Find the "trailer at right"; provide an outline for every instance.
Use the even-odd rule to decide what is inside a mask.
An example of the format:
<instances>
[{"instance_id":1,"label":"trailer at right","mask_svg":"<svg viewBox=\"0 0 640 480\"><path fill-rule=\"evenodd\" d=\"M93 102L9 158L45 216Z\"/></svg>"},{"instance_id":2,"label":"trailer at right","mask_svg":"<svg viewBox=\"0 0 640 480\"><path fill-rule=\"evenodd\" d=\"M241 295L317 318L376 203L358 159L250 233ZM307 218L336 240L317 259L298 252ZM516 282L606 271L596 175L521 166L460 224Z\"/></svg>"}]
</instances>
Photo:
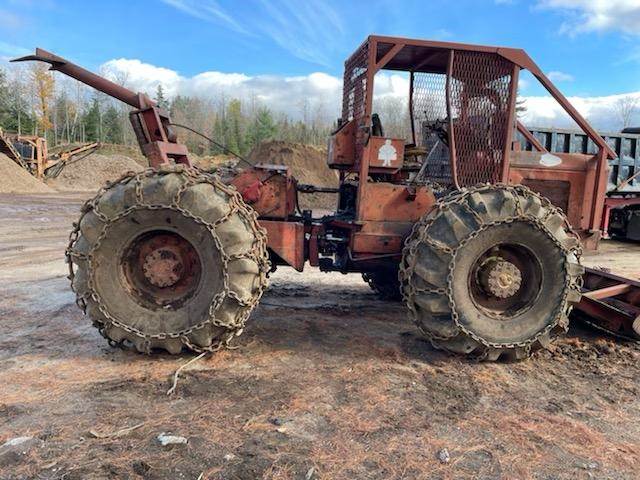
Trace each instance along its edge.
<instances>
[{"instance_id":1,"label":"trailer at right","mask_svg":"<svg viewBox=\"0 0 640 480\"><path fill-rule=\"evenodd\" d=\"M600 210L602 236L606 238L616 238L626 240L640 241L640 128L628 128L619 133L604 132L599 134L618 156L608 160L609 170L605 199L595 206ZM521 125L517 138L521 150L526 152L539 151L551 154L580 154L594 156L599 148L583 131L551 128L526 127L526 133ZM569 187L567 181L555 180L554 196L557 204L567 207Z\"/></svg>"}]
</instances>

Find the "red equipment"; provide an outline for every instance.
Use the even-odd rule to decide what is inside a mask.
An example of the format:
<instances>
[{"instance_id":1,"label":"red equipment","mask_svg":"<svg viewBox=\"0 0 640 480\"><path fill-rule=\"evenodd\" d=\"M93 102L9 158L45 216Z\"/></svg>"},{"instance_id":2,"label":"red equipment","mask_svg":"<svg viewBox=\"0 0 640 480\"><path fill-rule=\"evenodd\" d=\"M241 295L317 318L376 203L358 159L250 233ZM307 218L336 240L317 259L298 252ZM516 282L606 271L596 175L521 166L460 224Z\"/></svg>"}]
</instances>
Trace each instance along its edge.
<instances>
[{"instance_id":1,"label":"red equipment","mask_svg":"<svg viewBox=\"0 0 640 480\"><path fill-rule=\"evenodd\" d=\"M567 327L569 310L580 300L580 241L570 224L593 245L597 243L607 179L607 159L616 155L522 50L378 36L370 36L345 63L342 115L330 142L328 165L341 171L336 213L319 219L297 208L297 193L322 190L299 185L285 167L260 163L237 174L228 181L242 197L242 201L215 178L170 164L190 165L186 148L177 141L168 116L145 96L127 90L43 50L18 60L37 60L135 107L130 118L143 152L158 172L126 177L88 203L68 250L77 297L104 335L116 342L130 341L142 352L156 347L179 352L183 345L195 350L217 349L242 330L245 319L262 294L266 264L262 234L244 205L248 205L265 231L271 265L289 265L301 271L307 261L325 271L362 272L374 289L387 297L403 297L413 320L436 347L489 359L526 357ZM516 89L521 68L534 74L597 146L595 155L524 152L515 147L515 128L528 135L515 116ZM383 122L374 112L374 83L381 70L404 71L409 75L409 112L412 136L408 139L385 137ZM562 203L567 215L540 194L557 201L558 180L569 184ZM210 253L194 239L211 234L216 259L202 260ZM233 254L233 238L242 239L249 250ZM128 311L114 300L117 294L132 299ZM202 281L212 284L210 297L200 299ZM118 263L126 266L124 280L118 280ZM109 252L100 250L117 233ZM156 316L152 325L143 316ZM166 310L158 316L155 304Z\"/></svg>"}]
</instances>

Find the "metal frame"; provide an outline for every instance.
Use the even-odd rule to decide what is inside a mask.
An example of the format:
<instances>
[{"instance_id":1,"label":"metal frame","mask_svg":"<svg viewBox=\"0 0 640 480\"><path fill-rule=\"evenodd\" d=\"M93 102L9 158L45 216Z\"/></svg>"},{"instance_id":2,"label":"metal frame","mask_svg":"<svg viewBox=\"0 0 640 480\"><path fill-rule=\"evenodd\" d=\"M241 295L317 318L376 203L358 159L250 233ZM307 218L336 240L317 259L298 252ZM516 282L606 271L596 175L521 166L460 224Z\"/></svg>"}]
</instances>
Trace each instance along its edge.
<instances>
[{"instance_id":1,"label":"metal frame","mask_svg":"<svg viewBox=\"0 0 640 480\"><path fill-rule=\"evenodd\" d=\"M635 340L640 339L640 282L595 269L587 268L584 277L584 286L582 299L575 309L589 317L588 321L594 321L596 325L618 335Z\"/></svg>"},{"instance_id":2,"label":"metal frame","mask_svg":"<svg viewBox=\"0 0 640 480\"><path fill-rule=\"evenodd\" d=\"M422 47L441 50L448 52L448 59L445 73L447 78L446 91L448 116L450 124L450 131L449 144L451 169L454 187L459 188L457 160L456 140L453 125L453 116L451 112L451 82L455 50L500 54L504 51L513 51L510 57L517 57L517 50L455 43L408 39L395 37L373 35L368 37L350 57L345 63L345 67L361 51L366 48L367 54L366 91L364 101L364 114L356 127L370 132L373 103L373 96L375 76L379 71L386 68L407 71L410 75L411 88L414 80L414 73L426 69L431 68L430 63L432 56L427 57L420 63L409 68L399 68L392 64L405 47ZM515 100L519 67L514 63L512 74L512 80L510 85L508 124L512 124L515 117ZM362 220L364 216L364 205L368 197L369 185L367 181L360 181L358 190L356 208L357 213L356 220ZM509 173L508 156L511 149L512 132L508 129L504 150L501 180L506 183ZM360 179L368 179L370 171L370 165L367 158L358 158L357 171ZM391 44L390 49L379 57L379 44ZM417 142L413 114L411 124L413 143ZM413 111L413 88L410 89L409 110Z\"/></svg>"}]
</instances>

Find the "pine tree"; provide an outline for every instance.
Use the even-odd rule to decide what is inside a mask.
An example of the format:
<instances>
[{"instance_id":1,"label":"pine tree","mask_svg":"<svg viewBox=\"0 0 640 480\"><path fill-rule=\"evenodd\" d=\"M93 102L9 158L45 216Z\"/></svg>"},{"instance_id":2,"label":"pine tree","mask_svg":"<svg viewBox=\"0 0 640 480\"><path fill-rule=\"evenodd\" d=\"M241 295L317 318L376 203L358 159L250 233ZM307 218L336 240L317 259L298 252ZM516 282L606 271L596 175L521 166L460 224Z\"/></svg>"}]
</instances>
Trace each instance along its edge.
<instances>
[{"instance_id":1,"label":"pine tree","mask_svg":"<svg viewBox=\"0 0 640 480\"><path fill-rule=\"evenodd\" d=\"M241 108L241 103L239 99L234 99L229 102L228 109L228 128L226 132L226 147L234 153L242 155L245 153L246 147L244 135L244 123Z\"/></svg>"},{"instance_id":2,"label":"pine tree","mask_svg":"<svg viewBox=\"0 0 640 480\"><path fill-rule=\"evenodd\" d=\"M101 123L101 118L100 105L98 100L95 96L89 109L83 117L83 122L85 126L85 141L92 142L101 141L100 129Z\"/></svg>"},{"instance_id":3,"label":"pine tree","mask_svg":"<svg viewBox=\"0 0 640 480\"><path fill-rule=\"evenodd\" d=\"M156 95L155 100L158 106L162 109L168 109L169 107L168 101L166 99L164 94L164 90L162 86L162 84L158 84L156 91Z\"/></svg>"},{"instance_id":4,"label":"pine tree","mask_svg":"<svg viewBox=\"0 0 640 480\"><path fill-rule=\"evenodd\" d=\"M274 121L271 111L267 108L259 108L255 117L247 133L247 142L250 147L254 147L267 140L271 139L276 135L278 127Z\"/></svg>"},{"instance_id":5,"label":"pine tree","mask_svg":"<svg viewBox=\"0 0 640 480\"><path fill-rule=\"evenodd\" d=\"M114 105L110 105L106 110L103 117L104 142L109 143L120 143L123 135L122 128L122 124L118 109Z\"/></svg>"}]
</instances>

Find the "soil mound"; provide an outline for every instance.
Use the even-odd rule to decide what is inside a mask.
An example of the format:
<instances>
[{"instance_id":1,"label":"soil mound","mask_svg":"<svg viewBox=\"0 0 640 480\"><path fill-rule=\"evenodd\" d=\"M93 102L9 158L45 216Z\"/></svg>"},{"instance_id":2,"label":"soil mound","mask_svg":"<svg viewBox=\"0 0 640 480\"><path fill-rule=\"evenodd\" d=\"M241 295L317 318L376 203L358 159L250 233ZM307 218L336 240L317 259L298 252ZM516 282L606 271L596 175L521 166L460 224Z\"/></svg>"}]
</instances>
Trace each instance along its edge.
<instances>
[{"instance_id":1,"label":"soil mound","mask_svg":"<svg viewBox=\"0 0 640 480\"><path fill-rule=\"evenodd\" d=\"M286 165L290 167L292 175L301 183L325 187L337 187L339 183L338 172L329 168L326 162L327 152L325 148L282 141L270 141L261 144L252 150L248 159L253 163L261 162L271 164ZM301 208L308 208L334 209L337 201L337 195L316 193L312 194L301 194L299 196Z\"/></svg>"},{"instance_id":2,"label":"soil mound","mask_svg":"<svg viewBox=\"0 0 640 480\"><path fill-rule=\"evenodd\" d=\"M36 178L27 171L5 155L0 153L0 193L53 193L52 189Z\"/></svg>"},{"instance_id":3,"label":"soil mound","mask_svg":"<svg viewBox=\"0 0 640 480\"><path fill-rule=\"evenodd\" d=\"M137 172L141 171L145 168L134 160L126 156L117 154L111 155L106 155L93 153L87 156L72 159L66 163L59 174L55 177L49 179L48 183L57 190L64 191L95 191L102 187L107 181L115 181L125 173L131 171Z\"/></svg>"},{"instance_id":4,"label":"soil mound","mask_svg":"<svg viewBox=\"0 0 640 480\"><path fill-rule=\"evenodd\" d=\"M211 171L215 171L219 167L223 165L230 164L234 164L238 161L236 158L230 155L221 154L215 155L210 155L200 156L193 153L189 151L189 157L192 163L196 166L204 170Z\"/></svg>"}]
</instances>

